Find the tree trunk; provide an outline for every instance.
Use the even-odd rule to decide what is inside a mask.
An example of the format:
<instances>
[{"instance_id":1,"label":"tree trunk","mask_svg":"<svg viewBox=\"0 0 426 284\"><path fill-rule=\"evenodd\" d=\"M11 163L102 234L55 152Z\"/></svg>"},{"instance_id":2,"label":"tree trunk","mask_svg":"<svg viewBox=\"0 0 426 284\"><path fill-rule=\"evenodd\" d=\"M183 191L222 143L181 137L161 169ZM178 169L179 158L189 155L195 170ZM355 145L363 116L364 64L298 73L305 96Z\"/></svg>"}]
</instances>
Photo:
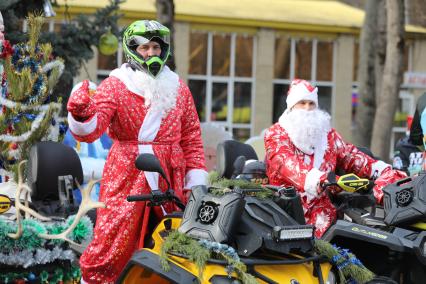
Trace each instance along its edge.
<instances>
[{"instance_id":1,"label":"tree trunk","mask_svg":"<svg viewBox=\"0 0 426 284\"><path fill-rule=\"evenodd\" d=\"M385 61L386 57L387 35L387 14L385 0L378 0L378 11L380 11L377 16L377 23L375 39L374 44L374 51L375 49L374 58L374 65L375 95L376 107L379 103L379 95L381 91ZM369 139L370 143L373 136L370 136ZM370 123L371 130L374 124ZM376 108L374 112L375 114Z\"/></svg>"},{"instance_id":2,"label":"tree trunk","mask_svg":"<svg viewBox=\"0 0 426 284\"><path fill-rule=\"evenodd\" d=\"M169 28L170 32L170 39L171 55L168 60L167 63L170 69L174 71L176 68L173 54L174 42L174 16L175 12L174 5L174 0L156 0L157 18L158 21L162 24Z\"/></svg>"},{"instance_id":3,"label":"tree trunk","mask_svg":"<svg viewBox=\"0 0 426 284\"><path fill-rule=\"evenodd\" d=\"M387 33L386 56L381 89L379 95L377 108L374 123L372 141L372 152L385 160L389 160L389 144L391 133L399 92L400 86L402 79L402 67L404 47L404 0L387 0L386 4L387 16Z\"/></svg>"},{"instance_id":4,"label":"tree trunk","mask_svg":"<svg viewBox=\"0 0 426 284\"><path fill-rule=\"evenodd\" d=\"M376 107L375 96L374 56L374 46L376 31L378 11L378 1L374 0L367 0L365 7L366 12L363 27L361 33L360 39L358 79L359 83L358 89L359 99L359 103L356 112L356 128L353 134L355 145L360 146L369 147L372 130L372 123Z\"/></svg>"}]
</instances>

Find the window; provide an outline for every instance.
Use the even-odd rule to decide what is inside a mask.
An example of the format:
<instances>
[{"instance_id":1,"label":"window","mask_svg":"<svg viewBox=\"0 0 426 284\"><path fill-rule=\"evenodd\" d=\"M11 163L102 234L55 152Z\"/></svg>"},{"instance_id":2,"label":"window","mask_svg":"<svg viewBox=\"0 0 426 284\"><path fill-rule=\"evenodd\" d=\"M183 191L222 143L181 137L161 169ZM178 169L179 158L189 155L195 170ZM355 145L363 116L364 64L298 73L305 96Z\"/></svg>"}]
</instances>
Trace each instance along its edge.
<instances>
[{"instance_id":1,"label":"window","mask_svg":"<svg viewBox=\"0 0 426 284\"><path fill-rule=\"evenodd\" d=\"M252 128L252 115L254 72L253 67L255 43L252 36L236 34L223 34L208 32L199 32L193 31L190 36L190 59L188 80L188 84L193 96L201 122L212 122L224 126L228 131L232 133L234 138L244 141L251 136Z\"/></svg>"},{"instance_id":2,"label":"window","mask_svg":"<svg viewBox=\"0 0 426 284\"><path fill-rule=\"evenodd\" d=\"M277 122L282 113L286 108L286 95L292 79L297 78L308 80L318 87L319 103L320 107L331 113L332 97L334 85L333 80L333 66L334 42L330 41L322 41L315 39L302 39L290 38L286 36L276 37L275 46L275 67L273 84L274 84L273 117L273 122Z\"/></svg>"}]
</instances>

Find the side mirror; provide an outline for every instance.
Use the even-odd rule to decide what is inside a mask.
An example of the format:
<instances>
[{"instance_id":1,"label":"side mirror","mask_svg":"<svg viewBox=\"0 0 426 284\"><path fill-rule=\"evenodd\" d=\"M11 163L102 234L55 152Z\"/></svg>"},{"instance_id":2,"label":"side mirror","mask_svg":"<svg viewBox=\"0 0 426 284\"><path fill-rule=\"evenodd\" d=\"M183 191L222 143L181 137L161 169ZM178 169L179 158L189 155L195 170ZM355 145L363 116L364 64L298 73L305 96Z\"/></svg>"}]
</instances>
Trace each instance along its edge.
<instances>
[{"instance_id":1,"label":"side mirror","mask_svg":"<svg viewBox=\"0 0 426 284\"><path fill-rule=\"evenodd\" d=\"M234 178L243 172L243 169L245 165L246 159L247 158L243 156L238 156L234 162L233 167L234 168L232 177Z\"/></svg>"},{"instance_id":2,"label":"side mirror","mask_svg":"<svg viewBox=\"0 0 426 284\"><path fill-rule=\"evenodd\" d=\"M138 156L135 162L135 164L136 168L143 171L152 172L156 172L160 174L166 181L168 185L168 188L170 188L170 183L166 176L164 171L158 159L155 155L148 153L143 153Z\"/></svg>"},{"instance_id":3,"label":"side mirror","mask_svg":"<svg viewBox=\"0 0 426 284\"><path fill-rule=\"evenodd\" d=\"M329 172L327 176L327 179L330 184L336 184L337 180L336 182L336 174L333 172Z\"/></svg>"}]
</instances>

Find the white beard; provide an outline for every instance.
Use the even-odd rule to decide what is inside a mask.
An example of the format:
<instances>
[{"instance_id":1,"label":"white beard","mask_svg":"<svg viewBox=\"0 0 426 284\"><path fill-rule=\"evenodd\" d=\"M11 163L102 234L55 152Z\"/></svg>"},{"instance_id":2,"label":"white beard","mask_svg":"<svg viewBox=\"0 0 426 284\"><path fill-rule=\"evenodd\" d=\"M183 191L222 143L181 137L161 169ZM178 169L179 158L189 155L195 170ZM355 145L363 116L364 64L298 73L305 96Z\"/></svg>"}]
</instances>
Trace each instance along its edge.
<instances>
[{"instance_id":1,"label":"white beard","mask_svg":"<svg viewBox=\"0 0 426 284\"><path fill-rule=\"evenodd\" d=\"M132 70L128 64L123 64L120 68L113 70L109 75L119 78L126 86L129 90L145 98L145 106L149 106L150 111L161 112L165 115L170 110L176 106L176 100L180 84L178 75L165 66L158 76L154 78L143 71Z\"/></svg>"},{"instance_id":2,"label":"white beard","mask_svg":"<svg viewBox=\"0 0 426 284\"><path fill-rule=\"evenodd\" d=\"M286 110L279 119L279 124L285 129L294 145L300 150L306 154L311 155L320 151L323 154L327 146L327 135L331 128L330 115L324 111L317 109L311 110L297 109L293 109L290 111Z\"/></svg>"}]
</instances>

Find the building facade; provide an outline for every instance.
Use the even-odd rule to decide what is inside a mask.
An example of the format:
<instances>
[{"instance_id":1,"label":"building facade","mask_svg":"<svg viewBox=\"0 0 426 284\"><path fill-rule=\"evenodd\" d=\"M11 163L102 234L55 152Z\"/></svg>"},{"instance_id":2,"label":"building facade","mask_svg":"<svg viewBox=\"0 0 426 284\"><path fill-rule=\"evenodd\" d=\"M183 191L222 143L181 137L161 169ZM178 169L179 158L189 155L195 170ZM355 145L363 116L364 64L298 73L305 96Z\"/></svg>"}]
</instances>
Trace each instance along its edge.
<instances>
[{"instance_id":1,"label":"building facade","mask_svg":"<svg viewBox=\"0 0 426 284\"><path fill-rule=\"evenodd\" d=\"M353 123L353 109L356 105L357 69L359 44L358 40L364 16L364 11L337 1L302 1L271 0L257 1L241 0L237 1L223 0L209 1L187 0L175 0L175 27L173 52L178 74L189 84L202 122L213 122L222 125L238 139L244 140L257 135L276 121L285 108L285 96L292 78L304 78L318 86L320 106L331 113L334 127L350 142ZM426 73L426 29L407 25L407 44L404 71L414 74ZM123 63L124 57L120 46L116 55L106 56L98 53L76 80L95 78L98 82L108 76L110 71ZM137 19L155 19L155 1L128 0L122 5L123 26ZM416 98L426 90L426 86L405 84L401 88L400 102L398 112L403 116L412 114ZM107 0L87 1L76 0L67 2L69 14L89 13L107 4ZM396 124L395 139L405 126ZM56 20L60 21L63 8L58 7Z\"/></svg>"}]
</instances>

